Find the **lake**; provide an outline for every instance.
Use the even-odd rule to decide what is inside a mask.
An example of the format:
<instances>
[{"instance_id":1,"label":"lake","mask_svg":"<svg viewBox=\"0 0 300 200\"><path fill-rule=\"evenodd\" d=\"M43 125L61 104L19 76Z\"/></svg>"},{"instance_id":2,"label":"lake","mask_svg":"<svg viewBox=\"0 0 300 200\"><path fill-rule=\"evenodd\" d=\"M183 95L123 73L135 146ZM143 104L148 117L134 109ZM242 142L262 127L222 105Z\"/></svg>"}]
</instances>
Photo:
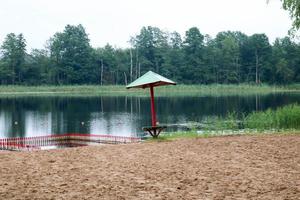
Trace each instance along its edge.
<instances>
[{"instance_id":1,"label":"lake","mask_svg":"<svg viewBox=\"0 0 300 200\"><path fill-rule=\"evenodd\" d=\"M150 98L146 97L124 97L126 96L110 97L106 96L100 97L63 97L59 96L55 97L0 97L0 138L41 136L71 133L94 134L106 134L120 136L137 136L143 133L141 127L151 125L150 102ZM169 130L178 130L184 128L187 123L194 122L200 122L208 117L217 116L224 116L229 112L246 113L273 108L293 103L300 103L300 93L276 93L278 94L241 96L204 96L197 97L193 96L181 97L159 97L155 98L157 117L158 121L162 124L174 125Z\"/></svg>"}]
</instances>

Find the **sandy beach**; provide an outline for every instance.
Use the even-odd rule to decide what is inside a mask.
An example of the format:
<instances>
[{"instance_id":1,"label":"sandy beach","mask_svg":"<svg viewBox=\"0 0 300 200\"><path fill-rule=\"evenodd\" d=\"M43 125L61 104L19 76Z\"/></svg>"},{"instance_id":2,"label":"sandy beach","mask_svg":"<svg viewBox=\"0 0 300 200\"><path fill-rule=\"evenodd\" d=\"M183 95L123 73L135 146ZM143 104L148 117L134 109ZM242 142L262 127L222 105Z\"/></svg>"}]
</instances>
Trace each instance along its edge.
<instances>
[{"instance_id":1,"label":"sandy beach","mask_svg":"<svg viewBox=\"0 0 300 200\"><path fill-rule=\"evenodd\" d=\"M189 139L183 139L169 142L149 142L134 144L107 145L29 152L0 152L0 199L99 199L273 199L300 199L300 134L296 135L235 136Z\"/></svg>"}]
</instances>

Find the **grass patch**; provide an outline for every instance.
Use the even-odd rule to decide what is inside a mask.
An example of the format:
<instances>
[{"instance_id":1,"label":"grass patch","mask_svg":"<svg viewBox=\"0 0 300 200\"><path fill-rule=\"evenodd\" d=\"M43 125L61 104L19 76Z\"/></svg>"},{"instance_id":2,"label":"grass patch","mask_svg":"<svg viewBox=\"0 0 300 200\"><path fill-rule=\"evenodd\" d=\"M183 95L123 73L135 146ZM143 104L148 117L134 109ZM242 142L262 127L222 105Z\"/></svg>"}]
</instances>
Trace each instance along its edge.
<instances>
[{"instance_id":1,"label":"grass patch","mask_svg":"<svg viewBox=\"0 0 300 200\"><path fill-rule=\"evenodd\" d=\"M110 85L106 86L90 85L54 86L11 86L0 86L0 95L3 96L16 95L27 96L31 95L32 96L36 95L43 96L55 95L72 96L95 96L99 95L104 96L104 95L111 96L149 96L149 89L133 89L127 90L124 85ZM160 87L155 88L155 95L158 96L212 96L235 95L243 95L264 94L282 92L291 92L300 91L300 85L295 84L287 86L279 86L259 85L241 84L237 85L231 84L226 85L220 84L212 84L210 85L183 85Z\"/></svg>"},{"instance_id":2,"label":"grass patch","mask_svg":"<svg viewBox=\"0 0 300 200\"><path fill-rule=\"evenodd\" d=\"M214 116L216 117L210 117L205 120L204 121L202 129L209 131L220 130L237 130L241 128L242 125L243 127L242 123L239 118L237 112L229 112L226 117Z\"/></svg>"},{"instance_id":3,"label":"grass patch","mask_svg":"<svg viewBox=\"0 0 300 200\"><path fill-rule=\"evenodd\" d=\"M288 135L300 135L300 131L298 130L262 130L246 129L242 131L235 130L219 131L205 131L201 133L198 133L194 131L186 131L182 132L182 131L170 133L164 133L160 135L157 139L149 138L147 138L146 142L169 142L178 139L182 139L203 138L219 137L226 136L256 136L277 135L283 135L281 136Z\"/></svg>"}]
</instances>

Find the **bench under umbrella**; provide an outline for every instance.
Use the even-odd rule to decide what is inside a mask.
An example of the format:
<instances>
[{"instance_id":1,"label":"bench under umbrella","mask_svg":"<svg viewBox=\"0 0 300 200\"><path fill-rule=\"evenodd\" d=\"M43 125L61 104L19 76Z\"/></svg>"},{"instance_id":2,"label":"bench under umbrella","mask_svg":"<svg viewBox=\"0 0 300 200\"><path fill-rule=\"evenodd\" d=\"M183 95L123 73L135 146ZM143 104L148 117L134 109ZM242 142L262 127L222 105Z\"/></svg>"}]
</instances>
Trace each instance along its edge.
<instances>
[{"instance_id":1,"label":"bench under umbrella","mask_svg":"<svg viewBox=\"0 0 300 200\"><path fill-rule=\"evenodd\" d=\"M168 85L176 85L176 83L175 82L160 75L151 71L149 71L125 87L128 89L133 88L140 88L144 89L146 88L150 88L151 102L151 110L152 122L152 126L148 127L144 127L143 129L147 131L155 138L157 138L157 137L161 131L161 130L165 128L164 126L157 126L156 121L156 116L154 100L154 87Z\"/></svg>"}]
</instances>

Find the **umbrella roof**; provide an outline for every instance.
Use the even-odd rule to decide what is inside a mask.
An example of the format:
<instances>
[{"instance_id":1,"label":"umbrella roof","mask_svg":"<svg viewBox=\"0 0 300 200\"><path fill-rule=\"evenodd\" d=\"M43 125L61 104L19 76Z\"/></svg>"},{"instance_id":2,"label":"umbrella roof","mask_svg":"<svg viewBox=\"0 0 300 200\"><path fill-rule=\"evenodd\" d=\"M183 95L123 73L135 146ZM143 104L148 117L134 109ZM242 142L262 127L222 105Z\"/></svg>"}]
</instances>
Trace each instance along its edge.
<instances>
[{"instance_id":1,"label":"umbrella roof","mask_svg":"<svg viewBox=\"0 0 300 200\"><path fill-rule=\"evenodd\" d=\"M176 83L171 80L164 77L158 74L151 71L148 71L148 72L134 81L125 87L128 89L131 88L143 88L159 86L166 85L176 85Z\"/></svg>"}]
</instances>

